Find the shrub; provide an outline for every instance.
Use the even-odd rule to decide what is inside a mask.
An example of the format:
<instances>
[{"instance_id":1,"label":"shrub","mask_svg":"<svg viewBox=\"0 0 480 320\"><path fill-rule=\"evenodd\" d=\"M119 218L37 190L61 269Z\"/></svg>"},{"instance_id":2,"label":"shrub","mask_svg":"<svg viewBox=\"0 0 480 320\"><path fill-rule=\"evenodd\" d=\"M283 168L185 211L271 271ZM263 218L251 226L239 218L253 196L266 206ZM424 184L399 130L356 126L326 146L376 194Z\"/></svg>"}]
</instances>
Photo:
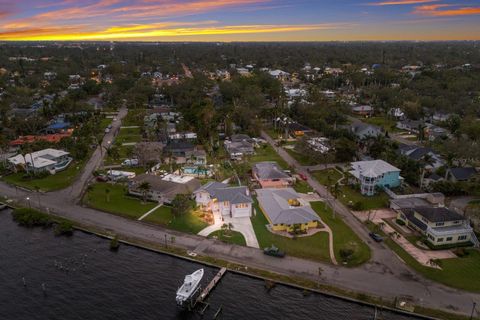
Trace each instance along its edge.
<instances>
[{"instance_id":1,"label":"shrub","mask_svg":"<svg viewBox=\"0 0 480 320\"><path fill-rule=\"evenodd\" d=\"M115 251L117 251L120 245L118 238L118 236L116 235L111 239L110 244L110 250Z\"/></svg>"},{"instance_id":2,"label":"shrub","mask_svg":"<svg viewBox=\"0 0 480 320\"><path fill-rule=\"evenodd\" d=\"M352 209L355 211L362 211L364 208L364 204L362 203L364 202L359 201L355 202L352 206Z\"/></svg>"},{"instance_id":3,"label":"shrub","mask_svg":"<svg viewBox=\"0 0 480 320\"><path fill-rule=\"evenodd\" d=\"M30 208L21 208L15 209L12 213L13 219L20 225L30 227L38 226L42 226L46 227L51 226L52 222L49 215Z\"/></svg>"},{"instance_id":4,"label":"shrub","mask_svg":"<svg viewBox=\"0 0 480 320\"><path fill-rule=\"evenodd\" d=\"M350 260L353 256L354 254L354 250L349 248L342 248L344 249L340 249L339 254L343 261L346 262Z\"/></svg>"},{"instance_id":5,"label":"shrub","mask_svg":"<svg viewBox=\"0 0 480 320\"><path fill-rule=\"evenodd\" d=\"M69 221L64 220L56 225L55 228L54 233L55 231L55 235L59 236L63 235L70 236L73 234L73 224Z\"/></svg>"},{"instance_id":6,"label":"shrub","mask_svg":"<svg viewBox=\"0 0 480 320\"><path fill-rule=\"evenodd\" d=\"M396 219L396 223L401 226L405 226L405 222L404 221L400 219Z\"/></svg>"}]
</instances>

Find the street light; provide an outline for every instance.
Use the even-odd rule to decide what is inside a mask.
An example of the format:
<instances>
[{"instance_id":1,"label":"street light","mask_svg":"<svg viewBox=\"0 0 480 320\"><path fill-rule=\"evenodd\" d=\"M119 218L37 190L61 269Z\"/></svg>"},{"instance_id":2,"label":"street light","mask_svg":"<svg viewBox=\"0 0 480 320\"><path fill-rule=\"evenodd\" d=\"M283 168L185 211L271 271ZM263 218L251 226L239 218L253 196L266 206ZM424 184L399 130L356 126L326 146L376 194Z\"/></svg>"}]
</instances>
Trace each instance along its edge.
<instances>
[{"instance_id":1,"label":"street light","mask_svg":"<svg viewBox=\"0 0 480 320\"><path fill-rule=\"evenodd\" d=\"M28 196L26 199L28 203L30 210L31 208L30 198Z\"/></svg>"}]
</instances>

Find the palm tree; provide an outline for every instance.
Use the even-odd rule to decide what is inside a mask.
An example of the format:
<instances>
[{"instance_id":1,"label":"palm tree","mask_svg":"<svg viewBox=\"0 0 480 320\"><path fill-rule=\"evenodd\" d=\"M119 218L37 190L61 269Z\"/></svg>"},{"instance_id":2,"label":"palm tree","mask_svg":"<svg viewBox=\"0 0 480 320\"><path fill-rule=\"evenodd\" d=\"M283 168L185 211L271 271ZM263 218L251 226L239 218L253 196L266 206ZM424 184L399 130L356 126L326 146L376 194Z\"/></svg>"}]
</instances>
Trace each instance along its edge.
<instances>
[{"instance_id":1,"label":"palm tree","mask_svg":"<svg viewBox=\"0 0 480 320\"><path fill-rule=\"evenodd\" d=\"M142 195L142 200L144 204L146 201L147 196L149 191L150 191L151 187L150 183L146 182L142 182L139 186L138 189L141 191Z\"/></svg>"},{"instance_id":2,"label":"palm tree","mask_svg":"<svg viewBox=\"0 0 480 320\"><path fill-rule=\"evenodd\" d=\"M222 236L228 228L228 226L225 222L223 225L222 223L221 230Z\"/></svg>"}]
</instances>

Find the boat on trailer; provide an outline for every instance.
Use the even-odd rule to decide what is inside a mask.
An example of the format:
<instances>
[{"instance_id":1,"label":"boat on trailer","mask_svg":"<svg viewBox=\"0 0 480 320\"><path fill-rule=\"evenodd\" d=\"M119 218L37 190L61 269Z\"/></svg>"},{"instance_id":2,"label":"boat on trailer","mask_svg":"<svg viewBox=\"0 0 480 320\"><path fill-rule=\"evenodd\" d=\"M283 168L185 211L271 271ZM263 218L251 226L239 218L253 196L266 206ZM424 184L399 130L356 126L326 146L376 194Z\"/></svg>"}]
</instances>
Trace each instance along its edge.
<instances>
[{"instance_id":1,"label":"boat on trailer","mask_svg":"<svg viewBox=\"0 0 480 320\"><path fill-rule=\"evenodd\" d=\"M185 276L184 282L182 286L177 290L176 295L176 299L177 305L181 306L193 296L197 290L202 279L204 274L204 269L200 269L190 274Z\"/></svg>"}]
</instances>

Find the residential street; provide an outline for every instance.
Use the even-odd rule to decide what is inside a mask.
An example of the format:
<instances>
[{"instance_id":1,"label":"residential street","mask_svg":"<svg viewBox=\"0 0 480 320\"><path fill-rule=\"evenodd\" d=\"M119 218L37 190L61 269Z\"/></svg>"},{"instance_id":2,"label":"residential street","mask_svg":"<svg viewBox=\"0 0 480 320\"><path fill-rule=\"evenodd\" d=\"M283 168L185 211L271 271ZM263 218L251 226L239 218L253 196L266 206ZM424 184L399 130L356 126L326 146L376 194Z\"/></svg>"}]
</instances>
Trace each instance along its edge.
<instances>
[{"instance_id":1,"label":"residential street","mask_svg":"<svg viewBox=\"0 0 480 320\"><path fill-rule=\"evenodd\" d=\"M372 248L373 258L369 263L357 268L344 268L288 256L283 259L265 256L262 251L257 249L232 245L194 235L190 235L166 229L162 227L128 219L80 206L78 202L84 186L91 176L91 172L101 163L102 155L98 149L87 164L83 173L73 186L61 191L42 194L37 194L9 186L0 182L0 194L21 202L27 205L25 198L31 197L30 205L41 210L52 212L58 215L85 225L133 239L163 245L167 239L170 245L172 237L176 237L173 245L189 250L194 250L202 242L202 254L257 268L294 276L308 278L317 282L319 275L319 268L321 268L321 283L390 299L400 295L409 295L414 297L419 305L431 308L439 308L451 312L455 310L464 314L470 314L473 301L480 302L480 295L452 289L425 279L415 273L397 258L394 253L380 244L371 242L365 227L352 216L347 208L333 199L324 187L317 183L309 173L298 165L284 150L275 148L285 160L307 176L310 184L321 196L327 198L336 211L345 221ZM106 146L111 140L116 129L111 129L112 134L107 134L102 144ZM263 137L273 144L272 139L263 132ZM116 121L114 128L120 127L120 121ZM126 110L122 110L119 119L123 117Z\"/></svg>"}]
</instances>

